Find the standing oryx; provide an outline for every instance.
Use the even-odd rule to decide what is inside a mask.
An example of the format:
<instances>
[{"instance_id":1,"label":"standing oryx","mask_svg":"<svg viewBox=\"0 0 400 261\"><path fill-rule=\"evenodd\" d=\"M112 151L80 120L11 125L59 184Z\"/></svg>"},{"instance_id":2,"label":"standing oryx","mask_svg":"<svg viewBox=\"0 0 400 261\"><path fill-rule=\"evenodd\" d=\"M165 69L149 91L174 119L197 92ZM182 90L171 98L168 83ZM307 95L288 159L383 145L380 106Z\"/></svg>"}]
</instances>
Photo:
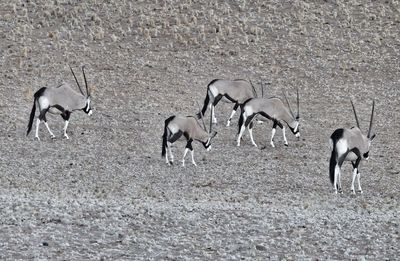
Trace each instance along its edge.
<instances>
[{"instance_id":1,"label":"standing oryx","mask_svg":"<svg viewBox=\"0 0 400 261\"><path fill-rule=\"evenodd\" d=\"M252 133L253 124L253 120L255 116L260 115L264 117L273 121L273 126L270 143L272 147L275 147L273 140L276 130L277 125L282 129L283 133L284 142L287 147L288 144L285 133L285 128L283 124L286 123L294 135L299 138L300 137L299 126L299 93L297 88L297 115L295 116L286 97L285 93L283 93L287 103L289 107L286 107L281 99L276 97L268 98L257 98L251 99L245 102L241 107L241 114L239 119L238 128L237 146L241 146L240 145L241 138L247 126L250 136L253 145L257 147L256 143L254 141Z\"/></svg>"},{"instance_id":2,"label":"standing oryx","mask_svg":"<svg viewBox=\"0 0 400 261\"><path fill-rule=\"evenodd\" d=\"M214 79L208 84L207 89L207 94L204 103L203 107L197 116L200 118L201 114L204 115L207 109L207 106L210 106L211 110L212 120L213 123L217 123L217 120L215 116L215 107L222 98L226 98L222 101L235 103L233 110L227 122L226 126L230 126L231 119L234 115L240 104L244 103L247 99L253 98L257 96L255 89L251 82L242 79L232 80Z\"/></svg>"},{"instance_id":3,"label":"standing oryx","mask_svg":"<svg viewBox=\"0 0 400 261\"><path fill-rule=\"evenodd\" d=\"M373 100L369 129L367 135L362 134L354 105L352 101L351 102L357 125L357 126L350 129L345 129L343 128L335 130L330 137L330 144L332 149L329 168L330 180L334 187L336 193L342 193L341 180L340 182L341 174L341 167L344 161L351 161L353 168L353 174L351 187L351 191L355 193L354 183L357 176L358 182L358 190L361 194L362 192L360 181L360 174L358 170L359 163L363 158L368 159L369 155L370 145L375 136L372 132L374 109L375 102Z\"/></svg>"},{"instance_id":4,"label":"standing oryx","mask_svg":"<svg viewBox=\"0 0 400 261\"><path fill-rule=\"evenodd\" d=\"M48 126L46 118L46 113L49 112L55 114L61 114L61 115L65 122L64 131L64 137L68 139L67 129L71 113L76 110L82 110L90 116L92 114L91 103L90 89L88 86L83 65L82 70L86 88L86 93L85 95L71 67L70 68L72 73L79 88L80 93L76 92L69 84L65 83L62 84L57 87L47 88L49 87L43 87L34 94L34 100L31 112L28 126L27 135L31 132L37 104L39 108L39 115L36 121L36 130L35 137L40 141L38 134L40 122L43 121L51 136L51 138L55 138L55 136Z\"/></svg>"},{"instance_id":5,"label":"standing oryx","mask_svg":"<svg viewBox=\"0 0 400 261\"><path fill-rule=\"evenodd\" d=\"M209 151L211 148L211 141L214 136L218 133L216 132L211 132L211 117L210 120L210 131L208 132L205 125L203 117L202 116L203 128L202 128L196 118L192 116L172 116L165 120L164 132L162 138L162 156L165 156L166 162L168 165L173 163L173 159L174 160L170 146L183 135L186 138L187 142L182 160L183 167L185 163L185 156L190 149L192 158L192 163L197 166L194 160L194 154L192 144L193 140L196 140L202 143L205 148ZM171 161L168 160L167 148L170 155Z\"/></svg>"}]
</instances>

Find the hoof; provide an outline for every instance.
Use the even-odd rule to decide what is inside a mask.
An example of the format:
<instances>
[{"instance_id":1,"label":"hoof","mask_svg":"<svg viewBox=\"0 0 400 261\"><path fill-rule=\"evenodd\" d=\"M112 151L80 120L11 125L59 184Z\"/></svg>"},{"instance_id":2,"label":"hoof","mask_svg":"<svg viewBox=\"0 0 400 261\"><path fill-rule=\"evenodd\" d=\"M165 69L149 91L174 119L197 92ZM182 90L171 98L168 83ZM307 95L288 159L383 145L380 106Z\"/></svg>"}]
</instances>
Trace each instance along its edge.
<instances>
[{"instance_id":1,"label":"hoof","mask_svg":"<svg viewBox=\"0 0 400 261\"><path fill-rule=\"evenodd\" d=\"M69 137L69 136L65 134L64 136L68 141Z\"/></svg>"},{"instance_id":2,"label":"hoof","mask_svg":"<svg viewBox=\"0 0 400 261\"><path fill-rule=\"evenodd\" d=\"M51 139L54 140L56 139L55 135L51 135Z\"/></svg>"},{"instance_id":3,"label":"hoof","mask_svg":"<svg viewBox=\"0 0 400 261\"><path fill-rule=\"evenodd\" d=\"M38 141L40 141L40 138L37 136L34 138Z\"/></svg>"},{"instance_id":4,"label":"hoof","mask_svg":"<svg viewBox=\"0 0 400 261\"><path fill-rule=\"evenodd\" d=\"M288 147L288 143L283 144L287 147Z\"/></svg>"},{"instance_id":5,"label":"hoof","mask_svg":"<svg viewBox=\"0 0 400 261\"><path fill-rule=\"evenodd\" d=\"M364 192L362 190L358 190L358 193L362 194Z\"/></svg>"}]
</instances>

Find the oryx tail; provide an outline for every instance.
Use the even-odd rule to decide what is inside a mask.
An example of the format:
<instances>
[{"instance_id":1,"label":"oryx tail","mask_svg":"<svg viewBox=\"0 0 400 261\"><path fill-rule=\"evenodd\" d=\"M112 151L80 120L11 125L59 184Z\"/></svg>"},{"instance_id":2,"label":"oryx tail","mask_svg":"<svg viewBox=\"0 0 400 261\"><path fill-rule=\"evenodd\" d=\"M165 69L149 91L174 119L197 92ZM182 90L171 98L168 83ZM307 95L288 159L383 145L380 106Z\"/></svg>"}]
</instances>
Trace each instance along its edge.
<instances>
[{"instance_id":1,"label":"oryx tail","mask_svg":"<svg viewBox=\"0 0 400 261\"><path fill-rule=\"evenodd\" d=\"M215 79L211 81L207 86L207 91L203 106L202 110L201 108L201 114L199 113L198 116L199 118L202 113L202 115L204 115L207 109L207 107L209 104L210 100L210 96L212 96L212 93L210 91L210 86L215 83L215 82L219 80L220 79Z\"/></svg>"},{"instance_id":2,"label":"oryx tail","mask_svg":"<svg viewBox=\"0 0 400 261\"><path fill-rule=\"evenodd\" d=\"M165 120L165 121L163 137L162 144L162 157L165 157L166 153L167 143L168 129L167 127L170 122L176 117L174 116L172 116Z\"/></svg>"},{"instance_id":3,"label":"oryx tail","mask_svg":"<svg viewBox=\"0 0 400 261\"><path fill-rule=\"evenodd\" d=\"M241 127L243 124L244 119L244 115L243 113L244 107L248 101L249 103L249 101L254 98L250 98L248 99L247 99L244 103L240 105L241 112L240 113L238 124L238 133L236 134L239 134L241 129Z\"/></svg>"},{"instance_id":4,"label":"oryx tail","mask_svg":"<svg viewBox=\"0 0 400 261\"><path fill-rule=\"evenodd\" d=\"M30 115L28 126L27 133L26 135L28 135L32 129L33 121L35 116L36 108L37 99L42 95L46 88L47 87L43 87L37 91L34 95L34 99L32 109Z\"/></svg>"},{"instance_id":5,"label":"oryx tail","mask_svg":"<svg viewBox=\"0 0 400 261\"><path fill-rule=\"evenodd\" d=\"M332 148L329 167L329 174L331 183L334 184L335 173L335 169L337 165L342 165L337 161L339 160L338 157L337 144L339 140L343 137L343 129L338 129L331 135L330 140L330 144Z\"/></svg>"}]
</instances>

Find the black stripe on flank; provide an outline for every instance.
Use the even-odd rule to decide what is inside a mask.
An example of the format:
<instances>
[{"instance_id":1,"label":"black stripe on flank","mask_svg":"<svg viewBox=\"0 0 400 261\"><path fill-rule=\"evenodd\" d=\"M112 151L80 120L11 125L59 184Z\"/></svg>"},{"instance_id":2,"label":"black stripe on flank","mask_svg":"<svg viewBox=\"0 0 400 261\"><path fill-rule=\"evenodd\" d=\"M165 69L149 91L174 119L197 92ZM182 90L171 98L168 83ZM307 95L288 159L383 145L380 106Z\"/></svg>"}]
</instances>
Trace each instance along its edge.
<instances>
[{"instance_id":1,"label":"black stripe on flank","mask_svg":"<svg viewBox=\"0 0 400 261\"><path fill-rule=\"evenodd\" d=\"M211 85L217 81L221 80L219 79L215 79L211 81L207 86L208 89L210 86Z\"/></svg>"}]
</instances>

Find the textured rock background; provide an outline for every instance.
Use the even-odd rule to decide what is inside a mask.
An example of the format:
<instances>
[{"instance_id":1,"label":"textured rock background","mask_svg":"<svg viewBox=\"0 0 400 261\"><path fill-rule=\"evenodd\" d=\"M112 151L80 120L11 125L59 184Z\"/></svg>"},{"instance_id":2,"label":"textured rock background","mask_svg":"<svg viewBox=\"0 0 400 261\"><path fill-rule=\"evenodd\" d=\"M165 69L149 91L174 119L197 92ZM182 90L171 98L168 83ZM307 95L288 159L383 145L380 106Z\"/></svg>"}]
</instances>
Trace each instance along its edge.
<instances>
[{"instance_id":1,"label":"textured rock background","mask_svg":"<svg viewBox=\"0 0 400 261\"><path fill-rule=\"evenodd\" d=\"M399 105L400 3L396 1L325 1L316 4L304 1L204 1L79 1L71 0L41 1L2 1L0 11L0 64L1 68L0 87L2 101L0 105L0 259L230 259L341 259L395 259L399 257L399 137L400 131ZM295 102L294 88L299 87L301 98L301 141L288 134L289 147L283 147L281 131L277 131L275 149L269 148L270 123L255 126L255 140L263 150L252 147L247 134L239 149L235 143L237 115L229 128L224 125L232 107L229 103L217 106L218 130L212 152L206 152L199 143L194 144L197 168L191 165L189 154L186 168L178 165L167 167L160 155L163 121L172 114L194 114L204 98L207 84L214 78L249 78L258 85L261 78L269 83L267 90L269 95L281 96L281 91L286 90ZM76 68L86 63L89 82L93 88L94 115L90 118L82 112L73 113L69 128L70 140L62 139L62 117L49 116L49 124L59 138L52 142L43 125L40 132L41 142L33 141L33 134L25 136L33 93L42 86L54 86L64 81L73 83L67 63ZM345 165L342 181L344 194L334 196L328 177L329 137L335 128L353 126L355 122L348 98L355 101L362 127L367 131L372 99L376 101L376 134L369 161L361 164L363 195L350 194L351 165ZM172 150L179 161L184 149L184 142L177 142Z\"/></svg>"}]
</instances>

